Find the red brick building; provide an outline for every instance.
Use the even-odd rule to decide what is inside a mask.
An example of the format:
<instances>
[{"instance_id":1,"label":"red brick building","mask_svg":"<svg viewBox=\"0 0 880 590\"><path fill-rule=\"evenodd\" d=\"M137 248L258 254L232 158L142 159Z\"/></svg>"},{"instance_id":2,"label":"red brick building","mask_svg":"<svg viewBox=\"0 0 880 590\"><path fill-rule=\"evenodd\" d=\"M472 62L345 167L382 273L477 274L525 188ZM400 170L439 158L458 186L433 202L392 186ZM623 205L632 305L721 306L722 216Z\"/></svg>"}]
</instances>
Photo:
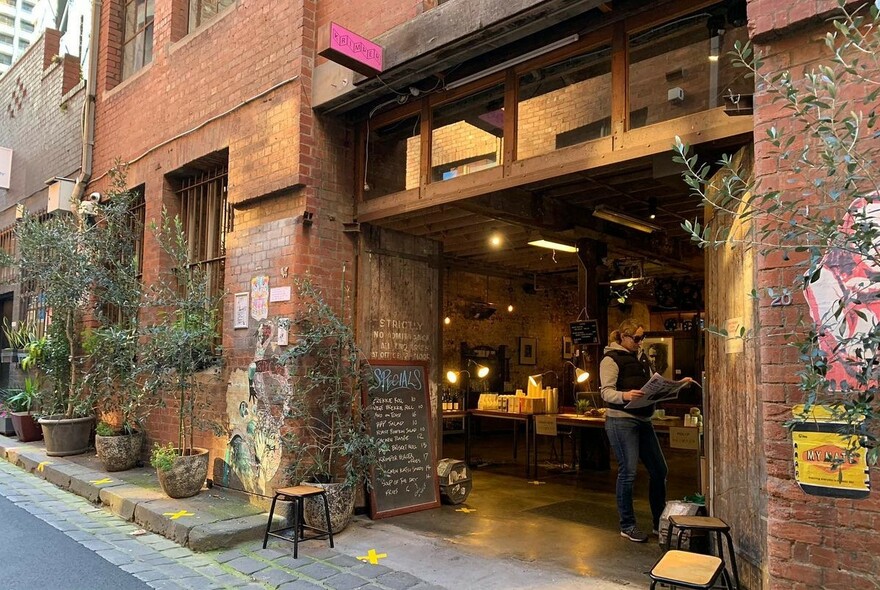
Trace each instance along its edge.
<instances>
[{"instance_id":1,"label":"red brick building","mask_svg":"<svg viewBox=\"0 0 880 590\"><path fill-rule=\"evenodd\" d=\"M695 252L678 225L698 210L670 163L669 147L678 135L707 157L735 151L769 184L782 179L755 138L784 116L758 92L753 116L725 112L725 100L754 90L718 57L748 36L767 54L766 68L797 70L821 59L823 20L835 3L755 0L745 3L688 0L620 5L590 0L395 2L381 4L307 0L293 3L217 0L159 0L153 4L122 0L103 4L100 24L94 169L89 190L104 191L115 160L127 163L128 184L144 194L146 220L158 219L163 207L184 216L189 238L225 293L222 342L227 363L221 381L211 385L209 418L227 428L227 436L203 435L198 443L212 450L213 478L218 484L264 495L284 481L279 423L249 395L273 377L248 370L282 346L255 337L293 312L292 278L309 272L337 303L346 287L344 315L354 321L368 356L428 361L438 428L442 373L491 343L503 372L498 388L519 387L531 371L566 370L557 353L559 336L582 310L598 320L603 334L624 315L637 316L653 332L673 331L678 342L692 337L676 326L682 315L637 302L622 310L607 286L636 257L638 273L682 283L700 277L708 324L735 318L763 330L794 321L797 306L779 310L743 297L754 286L774 286L791 275L776 259ZM794 482L791 437L783 425L797 402L796 357L767 337L732 353L716 342L689 360L688 370L705 369L709 491L711 512L732 524L744 588L871 588L880 580L880 499L834 500L805 495ZM385 47L382 76L367 78L317 55L323 45L321 31L333 21ZM249 436L237 413L242 404L266 417L262 444ZM538 235L578 244L581 254L547 253L527 245ZM171 414L162 412L151 417L149 439L167 442L176 436ZM164 261L153 240L145 240L144 281L154 281ZM648 231L602 221L594 212L611 209L648 222ZM253 305L236 318L235 293L272 293L265 310ZM536 365L517 350L523 336L535 338ZM0 79L0 94L11 109L12 76ZM38 190L28 176L29 189L9 194L11 205ZM593 350L584 359L593 374L600 356ZM498 235L502 249L487 248L488 235Z\"/></svg>"}]
</instances>

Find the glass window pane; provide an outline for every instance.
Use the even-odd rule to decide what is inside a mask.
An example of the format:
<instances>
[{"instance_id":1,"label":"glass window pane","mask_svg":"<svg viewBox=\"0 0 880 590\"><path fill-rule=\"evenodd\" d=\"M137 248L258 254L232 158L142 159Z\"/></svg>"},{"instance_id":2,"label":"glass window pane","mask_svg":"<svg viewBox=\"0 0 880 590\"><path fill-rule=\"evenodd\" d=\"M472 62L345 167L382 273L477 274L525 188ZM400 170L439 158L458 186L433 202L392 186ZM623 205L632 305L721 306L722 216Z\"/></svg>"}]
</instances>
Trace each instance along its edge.
<instances>
[{"instance_id":1,"label":"glass window pane","mask_svg":"<svg viewBox=\"0 0 880 590\"><path fill-rule=\"evenodd\" d=\"M517 149L517 160L548 153L557 149L606 136L611 133L611 54L610 47L604 46L558 63L533 70L520 77L519 86Z\"/></svg>"},{"instance_id":2,"label":"glass window pane","mask_svg":"<svg viewBox=\"0 0 880 590\"><path fill-rule=\"evenodd\" d=\"M153 43L153 24L152 22L145 28L144 33L144 57L143 62L146 66L146 64L151 63L152 59Z\"/></svg>"},{"instance_id":3,"label":"glass window pane","mask_svg":"<svg viewBox=\"0 0 880 590\"><path fill-rule=\"evenodd\" d=\"M130 76L135 70L135 44L133 41L124 46L122 78L124 79Z\"/></svg>"},{"instance_id":4,"label":"glass window pane","mask_svg":"<svg viewBox=\"0 0 880 590\"><path fill-rule=\"evenodd\" d=\"M146 19L146 4L145 0L136 0L136 6L137 4L136 13L136 29L138 30L142 29L145 23Z\"/></svg>"},{"instance_id":5,"label":"glass window pane","mask_svg":"<svg viewBox=\"0 0 880 590\"><path fill-rule=\"evenodd\" d=\"M431 181L446 180L502 164L504 117L504 85L498 85L433 110L432 128Z\"/></svg>"},{"instance_id":6,"label":"glass window pane","mask_svg":"<svg viewBox=\"0 0 880 590\"><path fill-rule=\"evenodd\" d=\"M154 6L155 0L147 0L145 12L146 12L146 22L150 22L152 17L154 16Z\"/></svg>"},{"instance_id":7,"label":"glass window pane","mask_svg":"<svg viewBox=\"0 0 880 590\"><path fill-rule=\"evenodd\" d=\"M732 67L729 52L736 40L747 41L748 34L745 26L734 27L729 21L728 12L720 5L699 13L691 15L630 37L630 128L637 128L724 105L722 97L731 91L735 93L752 93L753 82L745 78L746 69Z\"/></svg>"},{"instance_id":8,"label":"glass window pane","mask_svg":"<svg viewBox=\"0 0 880 590\"><path fill-rule=\"evenodd\" d=\"M138 34L132 44L134 45L134 71L138 70L143 67L144 63L144 52L144 34Z\"/></svg>"},{"instance_id":9,"label":"glass window pane","mask_svg":"<svg viewBox=\"0 0 880 590\"><path fill-rule=\"evenodd\" d=\"M124 41L128 41L133 38L136 31L136 11L135 2L131 1L125 5L124 30Z\"/></svg>"},{"instance_id":10,"label":"glass window pane","mask_svg":"<svg viewBox=\"0 0 880 590\"><path fill-rule=\"evenodd\" d=\"M420 183L420 161L421 157L420 116L415 115L370 131L366 167L366 183L364 197L368 199L418 187Z\"/></svg>"}]
</instances>

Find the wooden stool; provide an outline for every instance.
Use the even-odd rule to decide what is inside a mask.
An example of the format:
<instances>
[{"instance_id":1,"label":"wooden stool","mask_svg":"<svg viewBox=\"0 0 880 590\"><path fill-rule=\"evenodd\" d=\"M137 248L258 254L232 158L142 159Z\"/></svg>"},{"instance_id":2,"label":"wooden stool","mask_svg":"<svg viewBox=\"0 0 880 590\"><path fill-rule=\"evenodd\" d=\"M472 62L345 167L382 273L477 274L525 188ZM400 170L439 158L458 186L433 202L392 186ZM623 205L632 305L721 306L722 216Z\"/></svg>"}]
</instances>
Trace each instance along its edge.
<instances>
[{"instance_id":1,"label":"wooden stool","mask_svg":"<svg viewBox=\"0 0 880 590\"><path fill-rule=\"evenodd\" d=\"M740 588L734 548L729 525L719 518L699 516L670 515L669 520L670 525L669 532L669 539L675 532L677 540L677 548L680 549L682 533L686 530L695 531L705 531L710 533L715 532L718 556L724 564L724 551L721 536L726 537L730 563L730 568L733 574L735 586L731 586L730 578L727 572L726 563L723 572L727 588Z\"/></svg>"},{"instance_id":2,"label":"wooden stool","mask_svg":"<svg viewBox=\"0 0 880 590\"><path fill-rule=\"evenodd\" d=\"M328 538L332 549L334 545L328 502L325 490L317 487L303 485L277 489L272 502L262 548L266 549L269 535L284 540L291 541L290 537L280 534L293 528L294 558L298 558L298 543L300 539L304 540ZM326 522L326 529L321 529L307 525L303 521L304 498L319 496L323 499ZM279 498L286 498L294 503L294 522L293 526L281 528L271 531L271 527L276 503ZM305 538L305 529L317 532L318 534Z\"/></svg>"},{"instance_id":3,"label":"wooden stool","mask_svg":"<svg viewBox=\"0 0 880 590\"><path fill-rule=\"evenodd\" d=\"M719 575L723 571L723 561L717 557L677 550L669 550L655 564L649 573L652 582L650 588L654 590L658 582L675 587L683 587L693 589L707 590L713 586Z\"/></svg>"}]
</instances>

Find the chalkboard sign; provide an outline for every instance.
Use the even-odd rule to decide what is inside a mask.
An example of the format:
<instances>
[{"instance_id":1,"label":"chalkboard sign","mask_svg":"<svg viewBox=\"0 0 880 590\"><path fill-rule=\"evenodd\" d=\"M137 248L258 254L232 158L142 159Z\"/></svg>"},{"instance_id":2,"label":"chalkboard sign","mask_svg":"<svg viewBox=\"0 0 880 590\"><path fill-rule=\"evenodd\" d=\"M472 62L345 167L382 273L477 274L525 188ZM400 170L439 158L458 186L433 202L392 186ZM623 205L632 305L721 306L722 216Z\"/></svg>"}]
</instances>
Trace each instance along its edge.
<instances>
[{"instance_id":1,"label":"chalkboard sign","mask_svg":"<svg viewBox=\"0 0 880 590\"><path fill-rule=\"evenodd\" d=\"M371 510L373 518L380 518L437 507L440 503L435 461L426 365L417 361L372 361L373 380L368 389L368 400L372 409L370 420L371 433L387 446L379 455L379 467L372 475Z\"/></svg>"},{"instance_id":2,"label":"chalkboard sign","mask_svg":"<svg viewBox=\"0 0 880 590\"><path fill-rule=\"evenodd\" d=\"M598 324L597 320L585 320L570 323L571 338L573 344L600 344L598 332Z\"/></svg>"}]
</instances>

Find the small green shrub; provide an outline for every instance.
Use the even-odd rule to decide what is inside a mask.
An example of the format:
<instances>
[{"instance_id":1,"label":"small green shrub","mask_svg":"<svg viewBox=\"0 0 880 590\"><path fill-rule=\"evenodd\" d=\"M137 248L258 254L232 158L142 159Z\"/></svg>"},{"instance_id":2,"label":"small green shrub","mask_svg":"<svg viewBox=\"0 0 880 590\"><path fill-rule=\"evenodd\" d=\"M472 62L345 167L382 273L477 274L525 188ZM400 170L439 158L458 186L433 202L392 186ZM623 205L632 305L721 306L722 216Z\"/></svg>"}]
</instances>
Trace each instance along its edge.
<instances>
[{"instance_id":1,"label":"small green shrub","mask_svg":"<svg viewBox=\"0 0 880 590\"><path fill-rule=\"evenodd\" d=\"M590 400L584 399L578 399L576 402L576 414L582 415L586 413L589 409L591 405Z\"/></svg>"},{"instance_id":2,"label":"small green shrub","mask_svg":"<svg viewBox=\"0 0 880 590\"><path fill-rule=\"evenodd\" d=\"M165 447L155 442L152 450L150 462L153 467L162 471L170 471L173 466L175 458L179 456L177 450L170 441Z\"/></svg>"},{"instance_id":3,"label":"small green shrub","mask_svg":"<svg viewBox=\"0 0 880 590\"><path fill-rule=\"evenodd\" d=\"M110 425L103 421L100 421L96 427L96 434L99 436L109 437L110 436L116 436L120 433Z\"/></svg>"}]
</instances>

